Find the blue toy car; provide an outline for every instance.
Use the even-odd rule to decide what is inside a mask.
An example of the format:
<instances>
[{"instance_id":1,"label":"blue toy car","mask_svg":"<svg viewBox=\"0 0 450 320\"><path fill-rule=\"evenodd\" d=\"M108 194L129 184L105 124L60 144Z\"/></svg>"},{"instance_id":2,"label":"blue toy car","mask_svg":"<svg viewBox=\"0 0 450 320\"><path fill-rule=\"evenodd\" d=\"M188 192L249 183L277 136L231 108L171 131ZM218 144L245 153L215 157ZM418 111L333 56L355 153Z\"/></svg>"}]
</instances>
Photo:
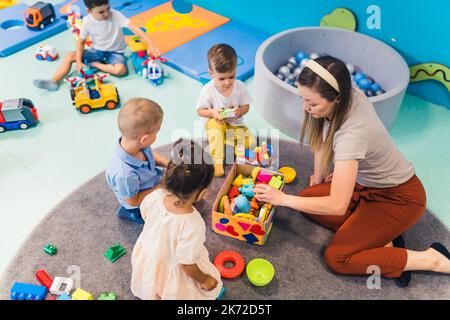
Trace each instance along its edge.
<instances>
[{"instance_id":1,"label":"blue toy car","mask_svg":"<svg viewBox=\"0 0 450 320\"><path fill-rule=\"evenodd\" d=\"M21 99L6 100L0 103L0 133L4 132L8 130L13 130L20 129L24 130L36 125L38 121L38 116L37 111L33 104L31 100L20 98Z\"/></svg>"}]
</instances>

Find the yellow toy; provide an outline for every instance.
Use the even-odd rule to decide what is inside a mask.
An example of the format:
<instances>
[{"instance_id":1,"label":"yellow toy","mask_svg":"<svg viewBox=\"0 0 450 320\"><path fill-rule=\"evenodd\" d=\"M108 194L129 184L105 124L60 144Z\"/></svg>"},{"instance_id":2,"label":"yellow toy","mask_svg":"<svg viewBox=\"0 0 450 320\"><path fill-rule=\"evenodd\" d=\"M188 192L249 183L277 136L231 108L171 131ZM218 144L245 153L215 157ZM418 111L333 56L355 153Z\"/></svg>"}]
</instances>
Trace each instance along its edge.
<instances>
[{"instance_id":1,"label":"yellow toy","mask_svg":"<svg viewBox=\"0 0 450 320\"><path fill-rule=\"evenodd\" d=\"M233 182L232 184L237 187L241 187L243 184L243 178L241 174L240 173Z\"/></svg>"},{"instance_id":2,"label":"yellow toy","mask_svg":"<svg viewBox=\"0 0 450 320\"><path fill-rule=\"evenodd\" d=\"M290 183L294 180L296 176L296 172L293 168L289 167L283 167L279 169L280 174L281 173L284 174L286 183Z\"/></svg>"},{"instance_id":3,"label":"yellow toy","mask_svg":"<svg viewBox=\"0 0 450 320\"><path fill-rule=\"evenodd\" d=\"M251 177L252 176L254 182L256 182L258 176L261 170L261 167L255 167L252 171Z\"/></svg>"},{"instance_id":4,"label":"yellow toy","mask_svg":"<svg viewBox=\"0 0 450 320\"><path fill-rule=\"evenodd\" d=\"M85 291L78 287L72 295L72 300L94 300L92 294L89 293Z\"/></svg>"},{"instance_id":5,"label":"yellow toy","mask_svg":"<svg viewBox=\"0 0 450 320\"><path fill-rule=\"evenodd\" d=\"M280 189L282 185L282 181L281 176L273 176L270 181L269 184L271 186L277 189Z\"/></svg>"},{"instance_id":6,"label":"yellow toy","mask_svg":"<svg viewBox=\"0 0 450 320\"><path fill-rule=\"evenodd\" d=\"M105 84L96 76L93 78L94 82L94 86L88 84L86 80L81 82L81 84L77 86L72 86L70 92L72 101L77 110L84 114L90 113L92 109L106 108L111 110L116 108L120 103L118 92L116 88L111 84Z\"/></svg>"},{"instance_id":7,"label":"yellow toy","mask_svg":"<svg viewBox=\"0 0 450 320\"><path fill-rule=\"evenodd\" d=\"M235 217L251 221L254 221L256 217L254 215L246 213L238 213L234 215Z\"/></svg>"},{"instance_id":8,"label":"yellow toy","mask_svg":"<svg viewBox=\"0 0 450 320\"><path fill-rule=\"evenodd\" d=\"M0 0L0 9L3 9L16 4L18 3L14 0Z\"/></svg>"}]
</instances>

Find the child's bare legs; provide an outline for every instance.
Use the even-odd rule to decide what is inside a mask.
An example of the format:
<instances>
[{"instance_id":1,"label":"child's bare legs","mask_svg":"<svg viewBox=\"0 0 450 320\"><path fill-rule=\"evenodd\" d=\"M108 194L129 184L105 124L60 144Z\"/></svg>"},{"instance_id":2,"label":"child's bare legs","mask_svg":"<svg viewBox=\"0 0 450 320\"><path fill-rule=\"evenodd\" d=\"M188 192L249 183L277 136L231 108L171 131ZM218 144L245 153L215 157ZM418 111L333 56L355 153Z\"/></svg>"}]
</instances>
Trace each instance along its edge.
<instances>
[{"instance_id":1,"label":"child's bare legs","mask_svg":"<svg viewBox=\"0 0 450 320\"><path fill-rule=\"evenodd\" d=\"M117 76L123 76L127 74L127 68L124 64L120 63L114 64L104 64L100 62L93 62L89 64L91 66L103 72L104 72Z\"/></svg>"},{"instance_id":2,"label":"child's bare legs","mask_svg":"<svg viewBox=\"0 0 450 320\"><path fill-rule=\"evenodd\" d=\"M58 90L59 84L69 73L71 69L73 63L76 59L76 55L75 51L66 54L57 70L51 79L38 79L33 81L33 83L36 87L47 90L54 91Z\"/></svg>"}]
</instances>

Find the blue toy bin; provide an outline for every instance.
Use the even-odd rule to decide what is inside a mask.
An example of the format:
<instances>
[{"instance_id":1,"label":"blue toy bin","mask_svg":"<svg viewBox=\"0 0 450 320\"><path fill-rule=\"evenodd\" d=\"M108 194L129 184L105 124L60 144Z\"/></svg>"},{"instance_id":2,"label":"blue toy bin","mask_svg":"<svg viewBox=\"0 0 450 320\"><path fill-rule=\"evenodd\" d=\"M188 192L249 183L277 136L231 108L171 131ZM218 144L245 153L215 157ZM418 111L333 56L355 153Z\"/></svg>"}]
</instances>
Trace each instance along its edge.
<instances>
[{"instance_id":1,"label":"blue toy bin","mask_svg":"<svg viewBox=\"0 0 450 320\"><path fill-rule=\"evenodd\" d=\"M285 64L289 57L294 56L300 51L310 54L314 52L328 54L358 67L361 71L375 79L385 90L384 94L368 98L374 105L378 115L388 130L392 127L398 112L408 85L410 77L409 68L403 57L388 45L378 40L363 34L342 29L318 27L307 27L287 30L271 37L264 42L257 51L255 65L255 79L256 93L254 106L267 121L284 133L296 139L299 138L304 117L303 102L299 93L298 89L279 79L274 73L281 66Z\"/></svg>"}]
</instances>

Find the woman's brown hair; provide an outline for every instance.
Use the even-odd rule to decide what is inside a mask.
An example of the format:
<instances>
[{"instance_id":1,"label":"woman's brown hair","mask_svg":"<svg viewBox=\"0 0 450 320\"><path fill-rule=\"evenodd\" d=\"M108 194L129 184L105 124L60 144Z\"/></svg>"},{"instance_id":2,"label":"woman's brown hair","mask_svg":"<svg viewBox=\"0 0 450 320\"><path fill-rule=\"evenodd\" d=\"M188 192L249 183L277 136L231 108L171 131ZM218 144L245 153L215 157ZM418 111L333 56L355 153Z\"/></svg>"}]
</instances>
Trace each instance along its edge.
<instances>
[{"instance_id":1,"label":"woman's brown hair","mask_svg":"<svg viewBox=\"0 0 450 320\"><path fill-rule=\"evenodd\" d=\"M298 78L298 82L299 86L304 86L316 92L323 98L330 102L336 101L338 97L331 119L329 129L325 138L323 136L324 125L326 120L325 118L314 119L306 110L302 128L300 140L302 144L306 136L313 151L317 151L322 149L322 156L320 170L322 175L325 176L330 168L334 156L333 147L333 139L334 135L345 121L351 105L351 97L352 87L350 74L344 62L336 58L329 56L323 56L314 60L331 73L338 83L339 88L339 92L309 68L305 67Z\"/></svg>"}]
</instances>

